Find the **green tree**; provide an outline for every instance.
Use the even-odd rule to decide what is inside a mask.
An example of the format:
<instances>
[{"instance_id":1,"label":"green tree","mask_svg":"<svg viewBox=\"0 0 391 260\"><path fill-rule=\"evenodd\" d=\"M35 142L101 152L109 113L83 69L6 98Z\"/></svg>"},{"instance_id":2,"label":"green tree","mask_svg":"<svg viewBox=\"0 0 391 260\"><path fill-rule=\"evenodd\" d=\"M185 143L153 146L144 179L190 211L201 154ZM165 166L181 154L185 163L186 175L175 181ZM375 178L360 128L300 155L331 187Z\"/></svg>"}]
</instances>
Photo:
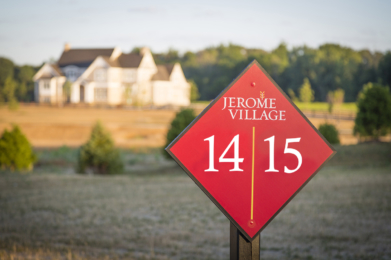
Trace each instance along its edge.
<instances>
[{"instance_id":1,"label":"green tree","mask_svg":"<svg viewBox=\"0 0 391 260\"><path fill-rule=\"evenodd\" d=\"M63 87L63 98L65 98L65 102L70 102L71 88L72 83L71 82L67 80L64 84Z\"/></svg>"},{"instance_id":2,"label":"green tree","mask_svg":"<svg viewBox=\"0 0 391 260\"><path fill-rule=\"evenodd\" d=\"M166 136L166 143L164 147L163 148L163 153L167 158L171 158L171 157L164 149L182 132L195 118L196 117L193 109L190 109L186 108L188 109L183 109L177 113L175 117L171 123L171 126Z\"/></svg>"},{"instance_id":3,"label":"green tree","mask_svg":"<svg viewBox=\"0 0 391 260\"><path fill-rule=\"evenodd\" d=\"M123 163L118 149L115 148L114 143L109 132L105 129L99 121L95 125L92 130L90 138L80 149L78 159L78 165L77 170L81 173L86 173L87 170L91 170L93 173L102 174L110 174L121 173L123 170Z\"/></svg>"},{"instance_id":4,"label":"green tree","mask_svg":"<svg viewBox=\"0 0 391 260\"><path fill-rule=\"evenodd\" d=\"M390 132L391 128L391 95L388 88L378 84L369 83L364 86L364 90L360 95L357 103L358 109L357 115L355 121L354 134L358 135L362 137L371 137L378 141L380 136L383 136Z\"/></svg>"},{"instance_id":5,"label":"green tree","mask_svg":"<svg viewBox=\"0 0 391 260\"><path fill-rule=\"evenodd\" d=\"M29 142L25 136L21 131L18 126L14 125L13 129L9 132L10 131L5 130L0 138L0 167L4 169L7 168L13 170L32 170L34 162L36 162L37 158Z\"/></svg>"},{"instance_id":6,"label":"green tree","mask_svg":"<svg viewBox=\"0 0 391 260\"><path fill-rule=\"evenodd\" d=\"M12 110L17 109L18 105L17 101L15 97L16 82L10 77L7 77L4 83L2 90L2 97L0 97L1 101L5 101L8 102L8 108Z\"/></svg>"},{"instance_id":7,"label":"green tree","mask_svg":"<svg viewBox=\"0 0 391 260\"><path fill-rule=\"evenodd\" d=\"M14 65L12 61L8 59L0 57L0 88L4 84L7 78L13 78L14 74Z\"/></svg>"},{"instance_id":8,"label":"green tree","mask_svg":"<svg viewBox=\"0 0 391 260\"><path fill-rule=\"evenodd\" d=\"M190 85L190 98L191 102L197 101L198 100L200 96L197 85L196 84L193 80L189 80L188 82Z\"/></svg>"},{"instance_id":9,"label":"green tree","mask_svg":"<svg viewBox=\"0 0 391 260\"><path fill-rule=\"evenodd\" d=\"M329 143L334 144L338 144L340 143L338 130L336 128L333 124L324 123L319 126L319 131L325 138Z\"/></svg>"},{"instance_id":10,"label":"green tree","mask_svg":"<svg viewBox=\"0 0 391 260\"><path fill-rule=\"evenodd\" d=\"M340 89L338 89L334 91L329 91L328 96L327 94L328 109L330 114L331 114L334 107L334 105L340 105L343 103L344 99L344 90Z\"/></svg>"},{"instance_id":11,"label":"green tree","mask_svg":"<svg viewBox=\"0 0 391 260\"><path fill-rule=\"evenodd\" d=\"M299 93L300 101L304 103L309 103L314 100L314 92L311 88L311 85L308 78L305 78L302 85L301 86L300 90L299 88Z\"/></svg>"},{"instance_id":12,"label":"green tree","mask_svg":"<svg viewBox=\"0 0 391 260\"><path fill-rule=\"evenodd\" d=\"M291 89L289 88L287 92L288 92L288 94L293 102L297 102L298 100L298 99L295 94L295 92Z\"/></svg>"},{"instance_id":13,"label":"green tree","mask_svg":"<svg viewBox=\"0 0 391 260\"><path fill-rule=\"evenodd\" d=\"M379 77L381 81L382 84L387 85L390 87L391 87L391 53L389 50L384 56L379 63L378 70Z\"/></svg>"},{"instance_id":14,"label":"green tree","mask_svg":"<svg viewBox=\"0 0 391 260\"><path fill-rule=\"evenodd\" d=\"M15 80L17 83L15 94L16 97L18 101L30 102L34 100L34 86L33 77L37 70L33 67L28 65L25 65L20 67L18 66L15 67Z\"/></svg>"}]
</instances>

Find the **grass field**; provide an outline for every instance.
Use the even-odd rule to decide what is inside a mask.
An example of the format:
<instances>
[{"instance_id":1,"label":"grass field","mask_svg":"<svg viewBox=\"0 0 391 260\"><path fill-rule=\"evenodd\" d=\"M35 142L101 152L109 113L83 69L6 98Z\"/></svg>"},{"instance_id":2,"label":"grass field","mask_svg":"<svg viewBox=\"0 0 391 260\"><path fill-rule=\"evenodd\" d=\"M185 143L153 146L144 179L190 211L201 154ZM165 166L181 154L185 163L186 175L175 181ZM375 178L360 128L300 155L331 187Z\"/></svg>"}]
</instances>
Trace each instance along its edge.
<instances>
[{"instance_id":1,"label":"grass field","mask_svg":"<svg viewBox=\"0 0 391 260\"><path fill-rule=\"evenodd\" d=\"M74 174L73 168L77 150L65 147L53 150L39 149L40 161L32 174L23 174L0 172L0 259L200 259L229 259L229 222L188 177L174 163L165 161L158 151L153 149L136 151L122 150L122 156L126 157L127 173L116 176L90 176ZM352 146L337 146L337 154L290 203L261 234L261 259L391 259L391 143L368 143Z\"/></svg>"},{"instance_id":2,"label":"grass field","mask_svg":"<svg viewBox=\"0 0 391 260\"><path fill-rule=\"evenodd\" d=\"M10 129L13 123L19 125L34 147L60 147L64 145L75 147L79 146L86 142L89 137L92 126L99 120L103 123L106 128L111 132L117 146L127 148L154 147L162 147L165 143L165 137L171 122L175 115L176 111L167 109L163 110L120 109L114 108L63 107L63 108L28 105L21 105L19 109L15 111L11 111L4 107L0 108L0 132L7 128ZM327 120L330 123L335 124L340 133L341 144L353 144L357 143L357 138L351 134L355 122L351 119L322 118L308 117L316 127ZM200 113L206 106L206 104L193 104L196 113ZM320 110L308 110L309 114L317 113L321 113Z\"/></svg>"},{"instance_id":3,"label":"grass field","mask_svg":"<svg viewBox=\"0 0 391 260\"><path fill-rule=\"evenodd\" d=\"M295 102L295 103L299 109L303 110L316 111L321 112L328 113L328 110L329 106L327 102L315 102L309 103ZM356 103L351 102L353 103L346 103L338 104L334 105L332 113L337 114L350 114L355 116L357 112L357 107Z\"/></svg>"},{"instance_id":4,"label":"grass field","mask_svg":"<svg viewBox=\"0 0 391 260\"><path fill-rule=\"evenodd\" d=\"M6 128L10 128L13 123L18 124L31 142L34 147L59 147L63 145L72 146L79 146L88 140L93 125L94 125L99 119L112 134L117 146L124 147L161 147L165 142L165 135L170 124L176 112L172 110L145 110L138 109L128 110L124 109L108 108L67 107L61 108L57 107L33 106L21 106L17 111L11 111L4 107L0 108L0 131Z\"/></svg>"}]
</instances>

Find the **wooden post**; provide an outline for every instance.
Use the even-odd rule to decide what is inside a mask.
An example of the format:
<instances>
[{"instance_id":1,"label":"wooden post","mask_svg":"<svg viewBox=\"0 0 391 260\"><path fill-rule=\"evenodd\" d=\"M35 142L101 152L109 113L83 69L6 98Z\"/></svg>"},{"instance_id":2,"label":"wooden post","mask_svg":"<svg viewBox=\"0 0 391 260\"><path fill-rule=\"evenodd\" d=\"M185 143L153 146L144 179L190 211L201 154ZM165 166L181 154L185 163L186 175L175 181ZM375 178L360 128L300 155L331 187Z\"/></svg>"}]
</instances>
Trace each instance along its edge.
<instances>
[{"instance_id":1,"label":"wooden post","mask_svg":"<svg viewBox=\"0 0 391 260\"><path fill-rule=\"evenodd\" d=\"M260 260L260 235L254 238L251 243L236 227L231 221L230 223L230 260Z\"/></svg>"}]
</instances>

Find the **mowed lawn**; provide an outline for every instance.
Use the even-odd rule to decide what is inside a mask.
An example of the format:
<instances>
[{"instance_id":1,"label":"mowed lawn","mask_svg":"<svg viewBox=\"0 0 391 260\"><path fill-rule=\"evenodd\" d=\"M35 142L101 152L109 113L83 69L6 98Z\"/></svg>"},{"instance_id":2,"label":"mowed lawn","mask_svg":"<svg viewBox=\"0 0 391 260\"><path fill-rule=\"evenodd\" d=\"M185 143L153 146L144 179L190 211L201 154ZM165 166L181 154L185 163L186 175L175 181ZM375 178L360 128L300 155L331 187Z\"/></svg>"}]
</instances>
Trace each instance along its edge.
<instances>
[{"instance_id":1,"label":"mowed lawn","mask_svg":"<svg viewBox=\"0 0 391 260\"><path fill-rule=\"evenodd\" d=\"M40 151L41 159L39 166L30 174L0 172L0 259L229 259L229 221L180 169L170 162L162 163L167 166L163 170L146 171L144 166L163 161L162 157L155 151L147 153L123 152L127 164L127 173L115 176L89 176L72 173L72 163L75 158L75 151L63 148L63 151ZM391 259L391 143L368 143L351 146L337 146L337 155L308 184L272 222L261 234L261 259Z\"/></svg>"}]
</instances>

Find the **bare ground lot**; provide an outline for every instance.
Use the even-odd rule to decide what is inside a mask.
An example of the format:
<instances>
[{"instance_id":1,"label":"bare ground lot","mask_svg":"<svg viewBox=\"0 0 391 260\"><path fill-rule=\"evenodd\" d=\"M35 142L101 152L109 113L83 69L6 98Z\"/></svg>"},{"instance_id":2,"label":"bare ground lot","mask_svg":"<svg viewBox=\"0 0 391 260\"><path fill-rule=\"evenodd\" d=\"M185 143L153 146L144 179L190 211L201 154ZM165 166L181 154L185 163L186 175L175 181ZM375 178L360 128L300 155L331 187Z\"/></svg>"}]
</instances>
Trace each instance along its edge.
<instances>
[{"instance_id":1,"label":"bare ground lot","mask_svg":"<svg viewBox=\"0 0 391 260\"><path fill-rule=\"evenodd\" d=\"M32 104L33 105L21 105L17 111L11 111L4 107L0 109L0 133L6 128L10 128L13 123L18 124L31 142L34 147L59 147L63 145L74 147L79 146L88 140L92 126L99 120L105 125L112 134L117 146L129 148L144 147L162 147L165 143L165 136L172 120L175 115L175 110L163 109L153 109L145 110L137 109L82 107L58 107L40 106ZM355 144L359 140L351 134L354 124L353 119L320 118L311 116L319 112L307 111L309 118L317 128L321 123L327 122L335 124L340 133L341 144ZM197 104L193 106L198 114L207 104ZM322 117L325 114L318 114ZM391 140L390 136L387 140Z\"/></svg>"},{"instance_id":2,"label":"bare ground lot","mask_svg":"<svg viewBox=\"0 0 391 260\"><path fill-rule=\"evenodd\" d=\"M147 153L122 152L127 159L127 173L119 176L88 176L75 174L70 171L75 151L63 148L59 151L40 151L41 162L32 174L0 173L0 259L229 259L229 221L180 169L172 165L154 173L133 170L156 164L163 159L154 150ZM292 201L261 234L261 259L391 259L391 143L369 143L352 146L338 146L336 156Z\"/></svg>"}]
</instances>

